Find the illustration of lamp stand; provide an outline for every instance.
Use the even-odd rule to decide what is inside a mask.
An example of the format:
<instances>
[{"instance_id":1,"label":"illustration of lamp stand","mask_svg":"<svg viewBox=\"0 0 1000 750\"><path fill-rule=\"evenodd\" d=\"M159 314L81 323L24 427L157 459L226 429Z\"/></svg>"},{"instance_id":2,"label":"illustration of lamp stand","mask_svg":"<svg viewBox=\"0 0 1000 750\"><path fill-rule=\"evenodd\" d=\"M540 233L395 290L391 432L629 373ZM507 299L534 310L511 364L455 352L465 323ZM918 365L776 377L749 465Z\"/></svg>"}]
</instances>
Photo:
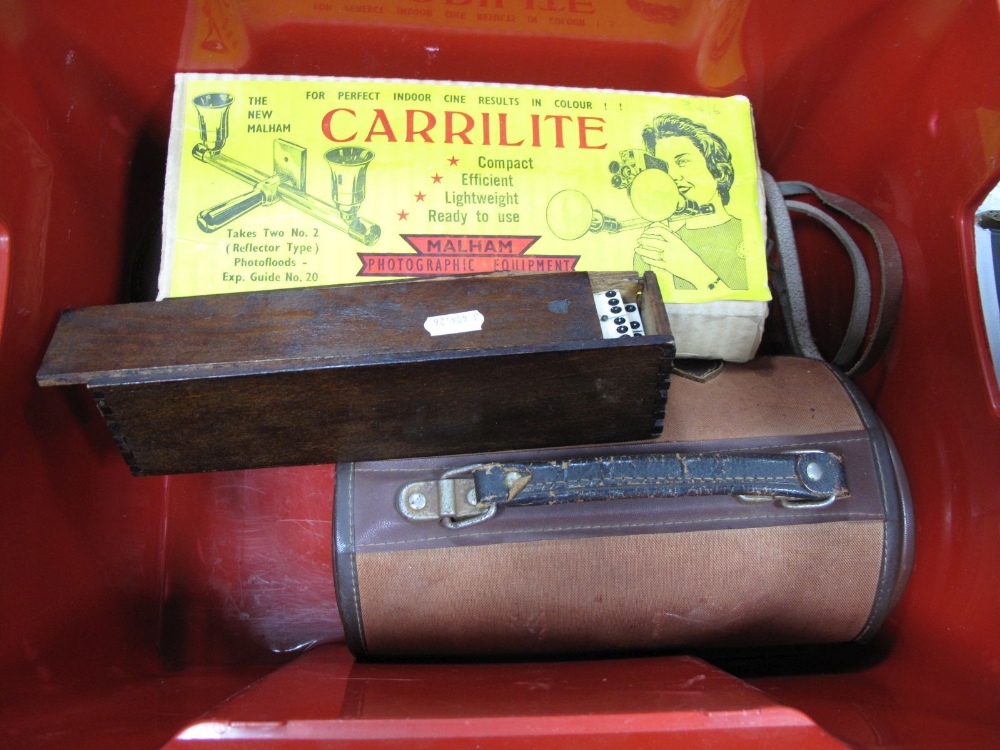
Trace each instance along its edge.
<instances>
[{"instance_id":1,"label":"illustration of lamp stand","mask_svg":"<svg viewBox=\"0 0 1000 750\"><path fill-rule=\"evenodd\" d=\"M193 100L198 116L201 140L191 152L195 158L253 186L252 190L200 212L197 217L198 227L205 232L213 232L260 206L271 205L280 200L313 217L341 231L366 246L374 245L382 235L379 226L360 217L359 210L365 196L366 171L375 154L368 148L348 146L331 149L324 155L331 171L333 205L306 193L306 149L285 139L275 139L273 145L273 173L268 174L221 153L228 137L228 111L235 98L225 92L200 95Z\"/></svg>"}]
</instances>

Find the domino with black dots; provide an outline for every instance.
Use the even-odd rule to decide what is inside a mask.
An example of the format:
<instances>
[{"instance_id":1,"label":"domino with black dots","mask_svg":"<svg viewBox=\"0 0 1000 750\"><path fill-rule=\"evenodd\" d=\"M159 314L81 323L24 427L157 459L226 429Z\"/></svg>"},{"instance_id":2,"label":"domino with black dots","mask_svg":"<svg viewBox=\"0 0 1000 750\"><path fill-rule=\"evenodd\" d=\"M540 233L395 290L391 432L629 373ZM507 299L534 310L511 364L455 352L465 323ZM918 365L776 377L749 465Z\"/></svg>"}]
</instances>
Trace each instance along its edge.
<instances>
[{"instance_id":1,"label":"domino with black dots","mask_svg":"<svg viewBox=\"0 0 1000 750\"><path fill-rule=\"evenodd\" d=\"M610 291L594 294L594 299L604 339L633 336L644 336L644 330L638 308L636 304L623 301L621 293L617 290Z\"/></svg>"}]
</instances>

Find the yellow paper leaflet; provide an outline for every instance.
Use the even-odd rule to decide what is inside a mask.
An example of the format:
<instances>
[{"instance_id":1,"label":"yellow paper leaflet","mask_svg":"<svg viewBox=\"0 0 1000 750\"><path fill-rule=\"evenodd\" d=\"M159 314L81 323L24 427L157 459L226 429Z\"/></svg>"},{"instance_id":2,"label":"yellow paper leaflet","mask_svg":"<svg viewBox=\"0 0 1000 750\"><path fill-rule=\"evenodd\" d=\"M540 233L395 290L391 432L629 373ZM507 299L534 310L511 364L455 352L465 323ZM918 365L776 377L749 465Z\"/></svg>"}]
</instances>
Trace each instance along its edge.
<instances>
[{"instance_id":1,"label":"yellow paper leaflet","mask_svg":"<svg viewBox=\"0 0 1000 750\"><path fill-rule=\"evenodd\" d=\"M743 97L717 98L611 91L387 80L234 76L186 74L177 76L170 148L159 297L182 296L418 276L511 271L656 271L666 301L768 300L758 162L749 102Z\"/></svg>"}]
</instances>

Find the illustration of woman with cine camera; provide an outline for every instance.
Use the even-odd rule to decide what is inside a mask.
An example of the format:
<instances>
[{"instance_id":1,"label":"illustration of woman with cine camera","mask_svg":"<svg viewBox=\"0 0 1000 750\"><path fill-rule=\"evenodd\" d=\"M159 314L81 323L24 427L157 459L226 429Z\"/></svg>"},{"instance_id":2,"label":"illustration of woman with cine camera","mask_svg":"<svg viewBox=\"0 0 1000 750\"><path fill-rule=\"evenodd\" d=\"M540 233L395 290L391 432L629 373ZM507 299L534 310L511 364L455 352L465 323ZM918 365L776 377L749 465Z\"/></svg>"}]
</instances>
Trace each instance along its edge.
<instances>
[{"instance_id":1,"label":"illustration of woman with cine camera","mask_svg":"<svg viewBox=\"0 0 1000 750\"><path fill-rule=\"evenodd\" d=\"M730 153L724 141L701 124L681 116L665 114L657 117L643 130L642 135L647 150L666 164L668 174L691 209L667 220L651 223L639 238L634 257L634 267L640 274L647 270L670 273L673 277L673 288L679 290L709 290L717 293L748 288L742 221L726 211L735 174Z\"/></svg>"}]
</instances>

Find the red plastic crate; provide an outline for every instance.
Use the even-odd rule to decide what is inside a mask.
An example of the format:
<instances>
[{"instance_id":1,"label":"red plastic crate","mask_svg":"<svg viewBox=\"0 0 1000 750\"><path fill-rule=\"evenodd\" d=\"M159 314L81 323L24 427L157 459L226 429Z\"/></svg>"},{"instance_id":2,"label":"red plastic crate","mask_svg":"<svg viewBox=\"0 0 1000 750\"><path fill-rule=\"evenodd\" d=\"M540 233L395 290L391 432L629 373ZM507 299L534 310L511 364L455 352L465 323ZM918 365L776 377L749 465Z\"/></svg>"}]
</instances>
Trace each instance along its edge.
<instances>
[{"instance_id":1,"label":"red plastic crate","mask_svg":"<svg viewBox=\"0 0 1000 750\"><path fill-rule=\"evenodd\" d=\"M980 311L972 239L973 212L1000 173L1000 19L996 3L864 0L849 4L761 1L401 0L379 3L206 0L159 4L27 3L16 0L0 6L0 567L0 745L22 748L383 745L588 746L982 748L1000 745L1000 504L993 469L1000 451L1000 401ZM354 664L340 642L329 560L332 467L141 479L130 476L100 418L83 394L36 388L34 373L62 308L128 300L159 228L173 73L179 70L451 79L748 96L754 106L762 165L780 179L804 179L863 203L886 219L900 242L907 277L901 317L886 359L860 382L898 443L911 483L916 514L916 562L908 591L879 640L866 646L736 655L659 656L511 664ZM803 226L803 261L819 340L829 347L846 317L849 273L821 235Z\"/></svg>"}]
</instances>

